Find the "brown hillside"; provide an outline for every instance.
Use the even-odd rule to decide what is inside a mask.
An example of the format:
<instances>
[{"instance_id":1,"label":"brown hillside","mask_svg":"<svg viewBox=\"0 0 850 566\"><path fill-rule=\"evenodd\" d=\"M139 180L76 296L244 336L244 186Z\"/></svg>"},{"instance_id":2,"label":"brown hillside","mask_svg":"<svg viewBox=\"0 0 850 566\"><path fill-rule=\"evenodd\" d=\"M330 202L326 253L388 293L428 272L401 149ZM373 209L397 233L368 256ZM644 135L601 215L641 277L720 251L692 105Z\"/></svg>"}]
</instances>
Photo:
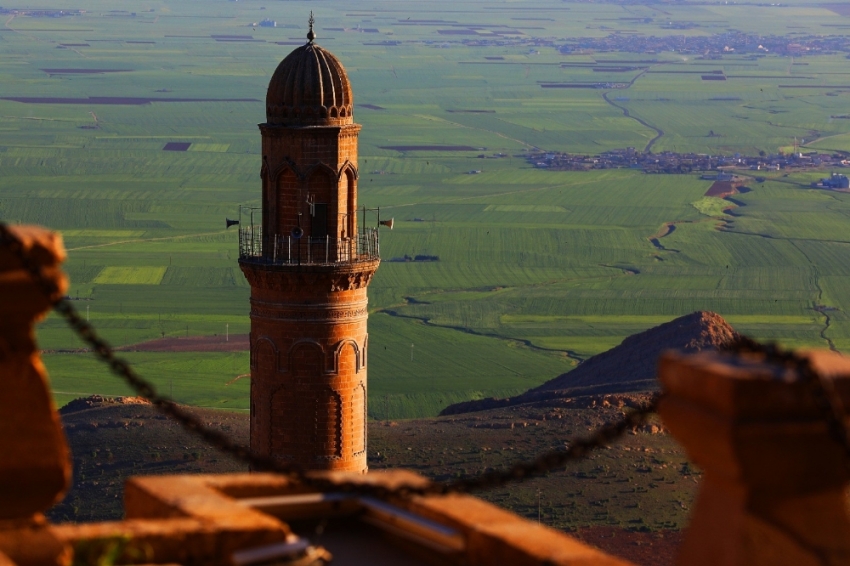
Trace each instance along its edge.
<instances>
[{"instance_id":1,"label":"brown hillside","mask_svg":"<svg viewBox=\"0 0 850 566\"><path fill-rule=\"evenodd\" d=\"M720 348L731 342L738 333L719 315L712 312L698 311L626 338L619 346L592 357L572 371L547 382L533 391L541 391L607 384L646 383L654 388L657 370L657 361L663 351L671 349L689 352Z\"/></svg>"},{"instance_id":2,"label":"brown hillside","mask_svg":"<svg viewBox=\"0 0 850 566\"><path fill-rule=\"evenodd\" d=\"M719 315L712 312L698 311L628 337L617 347L592 357L582 363L575 369L559 376L528 392L510 399L485 399L454 404L443 410L441 415L448 415L483 410L581 394L652 390L657 388L656 381L657 361L663 351L673 349L688 352L719 348L727 344L737 336L736 331Z\"/></svg>"},{"instance_id":3,"label":"brown hillside","mask_svg":"<svg viewBox=\"0 0 850 566\"><path fill-rule=\"evenodd\" d=\"M50 520L82 522L120 519L124 480L133 475L152 475L170 473L210 473L246 471L246 466L220 454L186 431L177 423L160 414L149 402L132 397L114 398L96 396L74 400L59 411L73 458L73 485L63 500L49 512ZM225 432L244 444L248 438L248 413L191 408L209 426Z\"/></svg>"}]
</instances>

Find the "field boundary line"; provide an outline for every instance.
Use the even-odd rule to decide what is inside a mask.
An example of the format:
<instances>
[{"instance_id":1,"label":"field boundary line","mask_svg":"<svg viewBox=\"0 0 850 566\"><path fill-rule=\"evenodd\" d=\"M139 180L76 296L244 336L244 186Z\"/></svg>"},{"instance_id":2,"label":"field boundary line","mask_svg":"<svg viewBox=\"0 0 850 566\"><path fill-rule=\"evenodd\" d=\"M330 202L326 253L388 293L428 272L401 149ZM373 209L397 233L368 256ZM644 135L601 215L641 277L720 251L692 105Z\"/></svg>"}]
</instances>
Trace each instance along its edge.
<instances>
[{"instance_id":1,"label":"field boundary line","mask_svg":"<svg viewBox=\"0 0 850 566\"><path fill-rule=\"evenodd\" d=\"M818 305L813 309L817 313L824 318L823 327L819 332L820 337L827 343L829 350L840 353L834 342L826 333L830 330L832 322L828 309L819 307L824 304L824 291L820 281L821 276L819 268L805 252L799 247L795 241L789 239L789 243L802 254L811 265L814 278L814 284L817 291L817 301Z\"/></svg>"},{"instance_id":2,"label":"field boundary line","mask_svg":"<svg viewBox=\"0 0 850 566\"><path fill-rule=\"evenodd\" d=\"M587 359L575 352L570 350L538 346L531 341L526 339L501 335L492 333L486 333L478 331L468 327L453 325L448 325L436 323L427 317L404 314L390 308L377 310L378 313L386 314L392 317L405 319L416 320L428 326L458 331L476 336L506 341L519 343L532 350L551 353L560 353L565 354L568 359L581 363ZM502 364L498 364L513 373L519 373L514 369L506 366Z\"/></svg>"},{"instance_id":3,"label":"field boundary line","mask_svg":"<svg viewBox=\"0 0 850 566\"><path fill-rule=\"evenodd\" d=\"M536 150L540 150L540 148L525 141L515 138L509 136L500 132L480 127L472 126L444 118L430 115L416 114L415 116L425 120L441 121L450 124L463 128L491 133L498 137L519 143L529 148ZM496 117L496 120L503 123L512 124L511 123Z\"/></svg>"},{"instance_id":4,"label":"field boundary line","mask_svg":"<svg viewBox=\"0 0 850 566\"><path fill-rule=\"evenodd\" d=\"M43 40L37 37L30 34L26 33L27 30L17 29L10 26L11 22L16 18L16 14L12 14L4 23L4 27L9 30L24 36L34 41L39 42L43 42L54 43L49 40ZM64 47L72 51L84 59L88 59L88 57L77 49L74 48Z\"/></svg>"},{"instance_id":5,"label":"field boundary line","mask_svg":"<svg viewBox=\"0 0 850 566\"><path fill-rule=\"evenodd\" d=\"M438 204L443 204L475 199L483 198L504 196L537 191L542 191L556 189L560 189L596 183L599 180L584 181L553 185L544 187L535 187L513 191L470 196L449 198L438 202L421 202L405 203L380 207L384 210L421 205ZM637 175L624 176L624 180L637 176Z\"/></svg>"},{"instance_id":6,"label":"field boundary line","mask_svg":"<svg viewBox=\"0 0 850 566\"><path fill-rule=\"evenodd\" d=\"M67 248L67 251L74 251L86 249L98 248L131 243L149 242L181 239L226 233L225 229L219 231L184 235L154 238L144 238L97 244L72 248Z\"/></svg>"},{"instance_id":7,"label":"field boundary line","mask_svg":"<svg viewBox=\"0 0 850 566\"><path fill-rule=\"evenodd\" d=\"M724 230L721 232L743 235L759 237L767 239L787 241L792 244L797 241L804 241L820 243L828 243L850 245L850 240L819 239L813 238L782 236L774 236L753 232L748 232L736 230Z\"/></svg>"}]
</instances>

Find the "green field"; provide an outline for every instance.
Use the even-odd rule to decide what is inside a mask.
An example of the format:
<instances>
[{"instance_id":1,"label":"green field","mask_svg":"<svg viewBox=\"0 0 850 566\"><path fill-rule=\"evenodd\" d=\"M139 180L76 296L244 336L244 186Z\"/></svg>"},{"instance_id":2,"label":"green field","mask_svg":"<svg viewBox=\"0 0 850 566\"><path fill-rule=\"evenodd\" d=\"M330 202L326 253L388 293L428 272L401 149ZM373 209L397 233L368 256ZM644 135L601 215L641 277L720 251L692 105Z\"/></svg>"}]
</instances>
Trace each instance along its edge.
<instances>
[{"instance_id":1,"label":"green field","mask_svg":"<svg viewBox=\"0 0 850 566\"><path fill-rule=\"evenodd\" d=\"M260 138L255 124L264 121L265 88L278 62L305 36L308 11L316 11L318 42L342 59L353 83L360 134L360 202L396 219L396 229L382 233L383 263L370 287L370 414L373 418L430 416L449 403L485 396L514 394L571 369L577 361L616 345L622 338L696 309L716 310L743 332L792 345L849 349L850 195L807 188L823 171L791 175L775 172L736 199L733 216L722 211L731 203L703 196L711 183L689 175L650 176L637 171L553 172L535 168L524 159L529 150L593 153L630 146L641 150L662 130L651 150L754 154L805 141L810 149L850 151L850 119L846 119L850 65L843 52L801 57L727 55L711 61L677 52L561 54L556 47L569 38L631 33L697 40L730 29L763 34L829 34L843 18L811 1L795 0L788 6L663 4L664 14L649 6L554 1L378 2L357 9L342 1L267 3L256 0L155 1L117 12L107 0L81 0L72 7L86 13L55 18L3 13L6 31L0 34L0 73L4 86L0 108L0 219L47 225L64 234L73 303L117 346L168 336L248 333L248 286L237 265L236 231L224 229L224 218L259 202ZM226 384L248 371L248 354L138 354L127 355L143 374L183 403L247 409L247 380ZM85 354L52 353L45 356L60 403L88 393L121 394L127 391ZM9 97L81 98L93 97L190 98L208 101L131 103L22 103ZM50 316L38 329L41 346L53 352L81 346L59 319ZM544 82L632 82L627 90L540 88ZM587 62L653 60L642 70L594 72ZM395 151L393 145L452 145L472 146L476 151ZM389 262L406 254L439 255L439 263ZM728 81L702 81L700 72L724 71ZM168 142L191 142L188 152L162 150ZM655 245L650 241L670 222L676 227ZM266 17L277 21L277 28L252 26ZM669 24L688 21L697 26L678 30ZM474 28L472 36L439 32ZM784 89L789 81L815 88ZM33 0L31 8L53 6L43 0ZM245 35L254 41L214 38Z\"/></svg>"}]
</instances>

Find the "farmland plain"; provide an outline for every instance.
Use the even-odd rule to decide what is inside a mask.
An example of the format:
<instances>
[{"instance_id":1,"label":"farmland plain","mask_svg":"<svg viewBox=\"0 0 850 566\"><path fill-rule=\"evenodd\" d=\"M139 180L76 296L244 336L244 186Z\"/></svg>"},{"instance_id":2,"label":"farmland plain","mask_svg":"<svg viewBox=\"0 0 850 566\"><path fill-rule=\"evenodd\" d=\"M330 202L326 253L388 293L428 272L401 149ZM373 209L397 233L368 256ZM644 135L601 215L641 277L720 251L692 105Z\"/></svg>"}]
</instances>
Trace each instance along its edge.
<instances>
[{"instance_id":1,"label":"farmland plain","mask_svg":"<svg viewBox=\"0 0 850 566\"><path fill-rule=\"evenodd\" d=\"M681 37L683 44L730 30L774 35L841 33L831 27L847 19L813 2L795 0L786 6L664 4L663 14L652 6L561 2L369 2L158 1L123 6L107 0L81 0L72 7L86 12L49 17L9 12L0 33L0 217L7 221L45 224L63 233L69 253L66 265L76 306L117 346L168 336L244 334L248 332L248 287L237 266L236 229L224 230L224 218L259 202L260 139L255 125L264 120L264 91L276 64L304 38L309 10L316 11L318 42L343 60L355 88L355 120L361 124L359 201L397 219L394 231L382 233L383 263L370 287L370 416L380 419L432 416L447 404L475 397L514 394L569 370L577 361L616 345L622 338L696 309L715 310L743 332L792 345L850 349L847 292L850 275L850 194L811 189L808 183L827 173L767 172L733 203L705 201L710 182L693 175L646 175L638 170L558 172L535 168L525 157L530 150L593 153L627 147L642 149L662 131L651 150L752 154L800 143L823 151L850 150L850 120L846 116L850 70L845 52L798 56L725 54L716 59L674 52L639 53L559 50L566 39L633 35ZM229 353L128 353L143 374L181 402L220 408L247 409L247 385L248 355ZM85 354L69 352L81 346L56 317L48 317L38 331L59 403L85 393L119 394L128 392ZM547 83L615 83L629 88L540 88ZM475 151L400 150L395 146L468 146ZM438 255L439 262L393 262L407 254ZM722 71L726 81L702 81L702 73ZM171 143L190 144L187 151L163 151ZM277 20L277 27L253 26L265 18ZM51 8L49 2L34 0L30 8Z\"/></svg>"}]
</instances>

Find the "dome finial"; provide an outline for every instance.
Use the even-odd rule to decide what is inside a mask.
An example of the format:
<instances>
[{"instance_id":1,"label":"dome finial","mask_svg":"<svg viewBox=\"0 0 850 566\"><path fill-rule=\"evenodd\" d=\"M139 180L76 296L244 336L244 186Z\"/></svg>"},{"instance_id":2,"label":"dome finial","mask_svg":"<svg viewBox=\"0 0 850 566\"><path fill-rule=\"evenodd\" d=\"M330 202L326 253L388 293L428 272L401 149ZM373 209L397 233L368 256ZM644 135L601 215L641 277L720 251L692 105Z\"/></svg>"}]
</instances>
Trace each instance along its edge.
<instances>
[{"instance_id":1,"label":"dome finial","mask_svg":"<svg viewBox=\"0 0 850 566\"><path fill-rule=\"evenodd\" d=\"M308 43L312 44L316 36L313 29L314 23L315 22L312 10L310 13L310 17L308 21L309 25L309 30L307 35Z\"/></svg>"}]
</instances>

